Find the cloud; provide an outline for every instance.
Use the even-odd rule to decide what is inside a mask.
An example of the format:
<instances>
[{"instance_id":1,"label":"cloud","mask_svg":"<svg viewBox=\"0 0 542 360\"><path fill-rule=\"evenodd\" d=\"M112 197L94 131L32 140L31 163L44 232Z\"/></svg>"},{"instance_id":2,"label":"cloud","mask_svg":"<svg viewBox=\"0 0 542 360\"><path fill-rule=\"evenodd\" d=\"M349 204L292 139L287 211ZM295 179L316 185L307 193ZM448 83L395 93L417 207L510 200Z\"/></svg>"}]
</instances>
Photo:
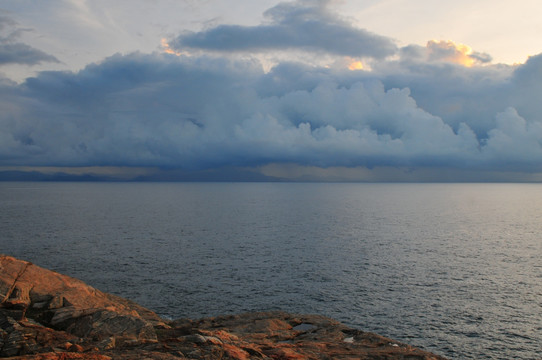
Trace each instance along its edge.
<instances>
[{"instance_id":1,"label":"cloud","mask_svg":"<svg viewBox=\"0 0 542 360\"><path fill-rule=\"evenodd\" d=\"M44 62L59 62L54 56L49 55L42 51L22 43L16 43L12 44L6 43L0 43L0 65L9 64L14 64L35 65Z\"/></svg>"},{"instance_id":2,"label":"cloud","mask_svg":"<svg viewBox=\"0 0 542 360\"><path fill-rule=\"evenodd\" d=\"M512 108L528 122L541 121L542 105L535 97L542 90L542 55L530 57L525 64L513 66L498 64L491 64L467 68L462 65L446 62L413 61L402 59L379 64L375 68L375 76L384 83L386 87L409 88L412 96L420 108L440 118L457 132L461 123L466 123L475 133L479 141L483 142L488 138L491 130L497 127L497 114L505 112L508 108Z\"/></svg>"},{"instance_id":3,"label":"cloud","mask_svg":"<svg viewBox=\"0 0 542 360\"><path fill-rule=\"evenodd\" d=\"M485 155L494 162L507 165L507 167L514 169L529 167L536 171L542 170L542 164L540 160L542 157L542 122L538 121L527 121L522 117L518 113L515 108L507 108L504 112L500 113L496 116L496 127L490 130L483 149Z\"/></svg>"},{"instance_id":4,"label":"cloud","mask_svg":"<svg viewBox=\"0 0 542 360\"><path fill-rule=\"evenodd\" d=\"M330 1L308 1L284 2L268 10L264 13L267 23L255 26L221 25L199 32L185 32L170 42L171 48L182 52L188 49L197 49L224 52L264 52L282 50L299 50L345 56L383 58L394 54L397 49L394 41L389 38L374 34L366 30L357 28L330 10Z\"/></svg>"},{"instance_id":5,"label":"cloud","mask_svg":"<svg viewBox=\"0 0 542 360\"><path fill-rule=\"evenodd\" d=\"M12 64L35 65L44 62L59 62L55 57L35 48L23 43L17 42L16 41L20 36L23 31L30 31L27 29L22 29L18 27L16 22L7 16L0 16L0 32L6 32L8 33L0 36L0 65Z\"/></svg>"},{"instance_id":6,"label":"cloud","mask_svg":"<svg viewBox=\"0 0 542 360\"><path fill-rule=\"evenodd\" d=\"M389 87L396 79L362 71L337 70L284 63L265 73L260 63L254 60L234 60L217 57L179 57L174 55L133 53L128 55L115 55L98 64L91 64L78 73L60 72L44 72L22 84L2 83L0 87L2 113L0 117L0 166L124 166L177 168L197 171L228 166L265 168L266 164L295 164L306 167L391 168L453 168L468 171L479 169L490 171L525 171L542 170L541 152L542 128L539 118L522 117L521 110L511 107L501 109L493 103L479 104L492 120L485 123L468 113L469 105L462 108L462 122L456 124L419 106L422 95L415 95L409 87ZM442 90L440 95L463 88L463 100L473 95L470 91L487 91L491 88L501 102L514 105L512 94L527 81L533 86L539 86L528 75L541 70L538 58L511 72L513 79L473 89L462 87L481 75L459 65L444 81L423 74L416 80L410 73L410 81L414 89L423 85L435 89L445 83L460 79L459 88ZM530 97L533 103L536 97L534 92Z\"/></svg>"},{"instance_id":7,"label":"cloud","mask_svg":"<svg viewBox=\"0 0 542 360\"><path fill-rule=\"evenodd\" d=\"M310 25L321 30L328 27L358 40L367 35L330 11L328 1L281 3L267 12L268 23L254 27L235 27L241 40L239 44L219 52L184 54L186 34L163 46L169 53L142 53L116 54L77 72L45 71L19 84L0 77L0 167L88 167L152 169L152 179L171 179L177 176L193 179L239 178L232 175L241 171L252 179L263 179L267 176L291 179L387 179L394 177L407 181L452 178L455 172L464 180L496 178L517 180L517 174L542 173L542 106L538 98L542 90L542 55L532 57L523 65L511 66L491 64L488 57L466 46L447 41L430 41L425 47L414 45L401 48L396 56L385 58L386 52L378 53L392 43L385 37L364 49L376 52L346 53L352 46L340 36L334 46L329 39L310 40ZM283 61L268 70L257 58L228 56L230 51L254 51L255 38L250 37L265 28L273 40L264 40L262 50L290 48L294 42L309 39L300 46L311 51L325 51L339 55L330 67ZM232 27L225 26L192 35L210 45L219 31L233 36ZM359 61L359 56L383 57L370 63L368 69L348 70L349 66ZM0 22L0 32L15 25L8 19ZM294 33L294 39L277 36L286 31ZM224 37L223 45L234 44L233 37Z\"/></svg>"},{"instance_id":8,"label":"cloud","mask_svg":"<svg viewBox=\"0 0 542 360\"><path fill-rule=\"evenodd\" d=\"M478 64L486 64L491 62L492 58L489 54L477 52L467 45L451 41L439 40L441 41L431 40L427 42L425 47L417 45L409 45L400 49L400 55L404 61L430 62L444 62L461 65L467 67L471 67Z\"/></svg>"}]
</instances>

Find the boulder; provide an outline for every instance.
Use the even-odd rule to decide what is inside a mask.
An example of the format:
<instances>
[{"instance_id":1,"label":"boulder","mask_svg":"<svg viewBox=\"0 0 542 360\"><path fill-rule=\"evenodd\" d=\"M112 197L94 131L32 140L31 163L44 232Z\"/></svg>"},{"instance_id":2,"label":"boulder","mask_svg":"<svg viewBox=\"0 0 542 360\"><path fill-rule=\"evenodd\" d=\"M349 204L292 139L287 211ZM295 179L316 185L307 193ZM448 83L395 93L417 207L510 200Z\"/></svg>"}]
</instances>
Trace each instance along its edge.
<instances>
[{"instance_id":1,"label":"boulder","mask_svg":"<svg viewBox=\"0 0 542 360\"><path fill-rule=\"evenodd\" d=\"M161 324L165 325L156 314L134 303L116 296L102 292L76 279L42 268L31 263L6 256L0 256L0 306L3 310L0 314L0 321L2 333L0 356L34 353L53 348L56 340L63 341L81 338L100 340L111 336L137 340L156 340L155 326ZM61 330L67 335L59 336ZM58 332L51 333L51 329Z\"/></svg>"}]
</instances>

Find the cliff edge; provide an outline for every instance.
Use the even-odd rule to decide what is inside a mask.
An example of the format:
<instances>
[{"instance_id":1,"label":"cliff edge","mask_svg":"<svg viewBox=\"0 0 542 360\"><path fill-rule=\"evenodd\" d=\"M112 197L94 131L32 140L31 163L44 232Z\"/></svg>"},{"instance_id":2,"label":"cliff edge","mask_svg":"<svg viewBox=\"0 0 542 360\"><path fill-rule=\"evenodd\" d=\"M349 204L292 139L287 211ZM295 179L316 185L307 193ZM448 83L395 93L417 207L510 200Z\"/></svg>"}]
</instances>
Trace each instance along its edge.
<instances>
[{"instance_id":1,"label":"cliff edge","mask_svg":"<svg viewBox=\"0 0 542 360\"><path fill-rule=\"evenodd\" d=\"M58 360L65 359L288 359L440 359L444 358L375 334L350 328L334 320L319 315L299 315L282 312L251 313L195 320L181 319L170 321L162 319L153 312L131 301L95 289L78 280L5 255L0 255L0 357L15 359Z\"/></svg>"}]
</instances>

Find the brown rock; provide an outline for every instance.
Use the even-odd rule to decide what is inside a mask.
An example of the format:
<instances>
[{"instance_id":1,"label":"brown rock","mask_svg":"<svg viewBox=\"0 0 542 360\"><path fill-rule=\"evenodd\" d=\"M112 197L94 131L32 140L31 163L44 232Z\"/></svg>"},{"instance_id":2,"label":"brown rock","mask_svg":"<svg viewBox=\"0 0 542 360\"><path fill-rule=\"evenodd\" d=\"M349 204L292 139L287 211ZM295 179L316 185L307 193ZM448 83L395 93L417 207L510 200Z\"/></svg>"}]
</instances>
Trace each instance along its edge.
<instances>
[{"instance_id":1,"label":"brown rock","mask_svg":"<svg viewBox=\"0 0 542 360\"><path fill-rule=\"evenodd\" d=\"M111 337L102 340L98 343L96 345L98 349L103 350L108 350L113 349L116 345L116 341L115 337Z\"/></svg>"},{"instance_id":2,"label":"brown rock","mask_svg":"<svg viewBox=\"0 0 542 360\"><path fill-rule=\"evenodd\" d=\"M293 346L289 345L280 345L267 351L266 354L273 358L277 359L292 360L300 360L307 359L307 354L301 354L295 351Z\"/></svg>"},{"instance_id":3,"label":"brown rock","mask_svg":"<svg viewBox=\"0 0 542 360\"><path fill-rule=\"evenodd\" d=\"M72 344L67 350L71 352L83 353L84 349L81 345L76 344Z\"/></svg>"},{"instance_id":4,"label":"brown rock","mask_svg":"<svg viewBox=\"0 0 542 360\"><path fill-rule=\"evenodd\" d=\"M133 337L139 339L157 339L153 326L164 322L156 314L132 302L113 295L104 293L89 286L81 281L11 257L4 256L0 258L0 295L4 295L1 304L3 308L18 310L42 324L60 330L64 330L80 337L108 337L112 335Z\"/></svg>"},{"instance_id":5,"label":"brown rock","mask_svg":"<svg viewBox=\"0 0 542 360\"><path fill-rule=\"evenodd\" d=\"M239 360L247 360L251 359L251 358L250 354L246 351L238 347L231 344L230 344L225 343L223 347L227 356L232 359Z\"/></svg>"},{"instance_id":6,"label":"brown rock","mask_svg":"<svg viewBox=\"0 0 542 360\"><path fill-rule=\"evenodd\" d=\"M445 359L438 356L375 334L352 329L332 319L317 315L294 315L282 312L268 312L266 313L253 313L204 319L198 321L197 326L200 332L211 331L224 341L246 351L252 349L251 358L257 358L257 354L264 359L400 359L408 358L417 359Z\"/></svg>"},{"instance_id":7,"label":"brown rock","mask_svg":"<svg viewBox=\"0 0 542 360\"><path fill-rule=\"evenodd\" d=\"M378 335L350 328L332 319L316 315L296 315L283 312L259 312L195 320L183 319L167 322L161 319L153 312L125 299L101 292L77 280L39 267L30 263L0 255L0 357L24 360L94 359L99 360L117 359L124 360L140 358L162 360L185 359L356 359L414 359L439 360L444 358Z\"/></svg>"},{"instance_id":8,"label":"brown rock","mask_svg":"<svg viewBox=\"0 0 542 360\"><path fill-rule=\"evenodd\" d=\"M89 286L79 280L51 271L21 260L6 256L0 254L0 298L3 293L4 298L1 302L4 307L10 307L14 304L22 305L32 309L40 309L47 303L49 309L56 313L56 309L67 308L76 311L91 311L95 309L105 309L129 316L138 316L152 323L158 323L162 321L155 313L132 302L114 295L104 293Z\"/></svg>"},{"instance_id":9,"label":"brown rock","mask_svg":"<svg viewBox=\"0 0 542 360\"><path fill-rule=\"evenodd\" d=\"M12 357L8 359L15 360L112 360L112 358L108 356L99 354L91 354L69 353L62 353L51 352L47 353L43 353L34 355L29 355Z\"/></svg>"}]
</instances>

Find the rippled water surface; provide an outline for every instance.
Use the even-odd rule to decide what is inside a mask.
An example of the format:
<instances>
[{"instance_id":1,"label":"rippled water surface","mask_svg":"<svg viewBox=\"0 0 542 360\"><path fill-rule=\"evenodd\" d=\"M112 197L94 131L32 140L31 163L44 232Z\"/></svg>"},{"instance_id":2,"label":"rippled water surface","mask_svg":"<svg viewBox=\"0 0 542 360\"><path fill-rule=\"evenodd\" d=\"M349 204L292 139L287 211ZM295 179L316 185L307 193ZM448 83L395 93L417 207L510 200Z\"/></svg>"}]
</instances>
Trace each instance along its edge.
<instances>
[{"instance_id":1,"label":"rippled water surface","mask_svg":"<svg viewBox=\"0 0 542 360\"><path fill-rule=\"evenodd\" d=\"M132 299L167 317L198 317L257 310L283 310L292 312L325 314L357 328L382 334L455 359L541 359L542 344L542 185L528 184L381 184L203 183L0 183L0 251L79 278L100 289Z\"/></svg>"}]
</instances>

